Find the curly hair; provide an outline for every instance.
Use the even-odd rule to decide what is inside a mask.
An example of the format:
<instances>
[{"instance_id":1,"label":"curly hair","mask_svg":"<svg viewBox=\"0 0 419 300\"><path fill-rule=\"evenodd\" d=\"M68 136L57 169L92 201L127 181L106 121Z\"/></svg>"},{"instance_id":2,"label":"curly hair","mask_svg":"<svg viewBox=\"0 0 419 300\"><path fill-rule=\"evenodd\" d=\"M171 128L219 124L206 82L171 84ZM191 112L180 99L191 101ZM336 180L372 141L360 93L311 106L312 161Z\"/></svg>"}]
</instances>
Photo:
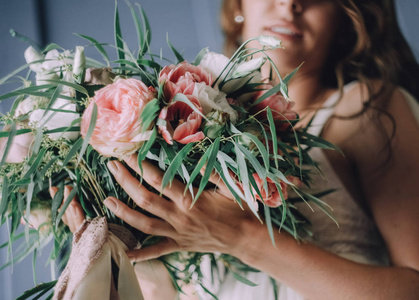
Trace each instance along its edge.
<instances>
[{"instance_id":1,"label":"curly hair","mask_svg":"<svg viewBox=\"0 0 419 300\"><path fill-rule=\"evenodd\" d=\"M402 86L419 100L419 85L415 82L419 76L419 66L399 29L396 18L393 0L341 0L337 2L341 9L345 20L341 21L341 26L338 32L331 58L325 66L322 79L324 85L337 88L342 90L344 84L354 80L358 80L366 85L370 92L369 101L380 95L393 92L395 86ZM241 0L223 0L220 19L225 36L225 42L224 49L226 54L230 54L239 46L242 24L234 22L234 15L241 11ZM370 79L380 79L382 83L380 91L373 94Z\"/></svg>"}]
</instances>

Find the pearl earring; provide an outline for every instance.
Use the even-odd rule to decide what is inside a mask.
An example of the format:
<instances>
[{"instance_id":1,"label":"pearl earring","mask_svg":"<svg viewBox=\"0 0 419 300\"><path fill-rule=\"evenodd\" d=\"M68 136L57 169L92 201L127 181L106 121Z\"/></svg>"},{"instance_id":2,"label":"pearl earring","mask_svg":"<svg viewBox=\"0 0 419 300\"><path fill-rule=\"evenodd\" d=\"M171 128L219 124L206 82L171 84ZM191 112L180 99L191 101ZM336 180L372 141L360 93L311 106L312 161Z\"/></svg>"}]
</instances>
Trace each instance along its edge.
<instances>
[{"instance_id":1,"label":"pearl earring","mask_svg":"<svg viewBox=\"0 0 419 300\"><path fill-rule=\"evenodd\" d=\"M234 18L234 20L236 23L240 23L239 24L244 22L244 17L240 14L236 14Z\"/></svg>"}]
</instances>

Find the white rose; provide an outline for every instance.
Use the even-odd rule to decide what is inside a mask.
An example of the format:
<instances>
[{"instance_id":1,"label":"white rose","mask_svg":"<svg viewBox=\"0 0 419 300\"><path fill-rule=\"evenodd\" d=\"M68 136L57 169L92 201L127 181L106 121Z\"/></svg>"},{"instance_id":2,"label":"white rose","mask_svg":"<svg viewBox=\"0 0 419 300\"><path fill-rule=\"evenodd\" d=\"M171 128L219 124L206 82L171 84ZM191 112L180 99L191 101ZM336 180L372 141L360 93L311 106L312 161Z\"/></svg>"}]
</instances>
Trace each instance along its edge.
<instances>
[{"instance_id":1,"label":"white rose","mask_svg":"<svg viewBox=\"0 0 419 300\"><path fill-rule=\"evenodd\" d=\"M76 113L76 104L72 103L71 101L60 98L58 98L54 103L51 108L56 109L65 110L69 112L48 111L45 115L45 109L38 109L32 112L29 117L29 125L36 126L45 127L49 130L64 127L69 127L73 121L80 117L78 113ZM70 131L63 133L61 132L48 134L53 139L57 139L61 137L66 138L70 140L76 140L79 136L79 132ZM75 123L74 126L78 126Z\"/></svg>"},{"instance_id":2,"label":"white rose","mask_svg":"<svg viewBox=\"0 0 419 300\"><path fill-rule=\"evenodd\" d=\"M200 103L203 110L203 114L205 115L209 114L212 110L218 110L229 114L231 122L235 123L237 121L238 115L237 111L232 108L229 104L226 98L226 94L215 89L207 85L203 82L199 82L201 83L196 83L192 95L197 98Z\"/></svg>"}]
</instances>

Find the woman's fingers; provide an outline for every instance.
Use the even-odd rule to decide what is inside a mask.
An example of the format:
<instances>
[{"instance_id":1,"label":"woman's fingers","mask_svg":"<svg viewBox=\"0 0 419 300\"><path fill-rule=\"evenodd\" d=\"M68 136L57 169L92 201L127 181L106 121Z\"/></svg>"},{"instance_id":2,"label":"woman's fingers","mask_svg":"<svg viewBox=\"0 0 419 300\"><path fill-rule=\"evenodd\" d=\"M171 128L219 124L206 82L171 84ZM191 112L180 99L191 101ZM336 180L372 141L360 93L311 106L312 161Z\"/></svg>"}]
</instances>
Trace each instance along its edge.
<instances>
[{"instance_id":1,"label":"woman's fingers","mask_svg":"<svg viewBox=\"0 0 419 300\"><path fill-rule=\"evenodd\" d=\"M104 202L105 206L117 216L132 226L143 232L147 234L159 236L163 236L174 237L176 234L174 228L166 222L159 219L148 217L141 213L130 208L126 205L117 199L113 197L108 197Z\"/></svg>"},{"instance_id":2,"label":"woman's fingers","mask_svg":"<svg viewBox=\"0 0 419 300\"><path fill-rule=\"evenodd\" d=\"M228 198L232 198L233 200L233 196L228 188L218 173L214 170L210 173L209 181L217 186L218 192L219 193ZM206 169L202 167L201 171L201 175L204 175Z\"/></svg>"},{"instance_id":3,"label":"woman's fingers","mask_svg":"<svg viewBox=\"0 0 419 300\"><path fill-rule=\"evenodd\" d=\"M126 252L129 258L132 262L136 262L153 259L175 252L180 251L179 247L174 240L168 238L163 241L157 244L148 246L141 249L128 251Z\"/></svg>"},{"instance_id":4,"label":"woman's fingers","mask_svg":"<svg viewBox=\"0 0 419 300\"><path fill-rule=\"evenodd\" d=\"M175 179L170 186L166 186L163 190L162 188L162 184L164 173L161 169L155 166L149 162L145 160L142 163L143 172L138 166L137 155L131 155L125 160L128 165L135 171L142 176L143 179L155 189L171 199L175 202L181 201L185 199L184 194L185 185ZM183 202L181 203L178 204L183 204Z\"/></svg>"},{"instance_id":5,"label":"woman's fingers","mask_svg":"<svg viewBox=\"0 0 419 300\"><path fill-rule=\"evenodd\" d=\"M149 212L154 215L164 219L167 219L173 211L173 204L170 202L149 191L134 177L130 173L120 162L114 161L108 162L108 166L117 181L134 201L138 206Z\"/></svg>"}]
</instances>

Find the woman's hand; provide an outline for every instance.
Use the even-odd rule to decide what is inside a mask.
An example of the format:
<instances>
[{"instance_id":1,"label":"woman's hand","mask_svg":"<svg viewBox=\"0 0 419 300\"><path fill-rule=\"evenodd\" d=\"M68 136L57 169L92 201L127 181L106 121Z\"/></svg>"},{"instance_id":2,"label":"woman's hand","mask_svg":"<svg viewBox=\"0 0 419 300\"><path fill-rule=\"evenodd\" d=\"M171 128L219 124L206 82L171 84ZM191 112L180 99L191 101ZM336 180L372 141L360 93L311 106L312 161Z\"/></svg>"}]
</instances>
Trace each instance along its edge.
<instances>
[{"instance_id":1,"label":"woman's hand","mask_svg":"<svg viewBox=\"0 0 419 300\"><path fill-rule=\"evenodd\" d=\"M77 198L73 198L62 217L63 222L67 225L72 233L74 233L77 229L83 222L85 218L85 216L82 208L80 204L76 199ZM65 186L64 189L64 197L63 201L68 198L69 195L72 190L72 186ZM57 193L58 189L57 187L51 187L50 190L50 194L53 199L56 193Z\"/></svg>"},{"instance_id":2,"label":"woman's hand","mask_svg":"<svg viewBox=\"0 0 419 300\"><path fill-rule=\"evenodd\" d=\"M167 239L157 244L140 249L127 252L128 256L135 261L139 261L159 257L170 253L184 250L199 252L220 252L234 255L237 249L243 249L242 241L249 242L241 238L242 226L250 221L258 222L249 209L242 210L234 201L228 189L215 174L209 179L219 187L215 190L204 191L192 207L193 199L189 192L184 193L185 185L174 179L171 186L161 190L163 171L146 161L142 163L143 173L141 173L137 163L137 155L132 155L126 161L129 166L139 174L142 174L143 179L154 188L173 201L168 201L162 197L147 190L119 161L109 161L108 166L115 178L135 202L138 206L159 218L152 218L130 208L120 201L112 197L107 198L104 203L114 214L136 228L145 233L153 235L167 237Z\"/></svg>"}]
</instances>

